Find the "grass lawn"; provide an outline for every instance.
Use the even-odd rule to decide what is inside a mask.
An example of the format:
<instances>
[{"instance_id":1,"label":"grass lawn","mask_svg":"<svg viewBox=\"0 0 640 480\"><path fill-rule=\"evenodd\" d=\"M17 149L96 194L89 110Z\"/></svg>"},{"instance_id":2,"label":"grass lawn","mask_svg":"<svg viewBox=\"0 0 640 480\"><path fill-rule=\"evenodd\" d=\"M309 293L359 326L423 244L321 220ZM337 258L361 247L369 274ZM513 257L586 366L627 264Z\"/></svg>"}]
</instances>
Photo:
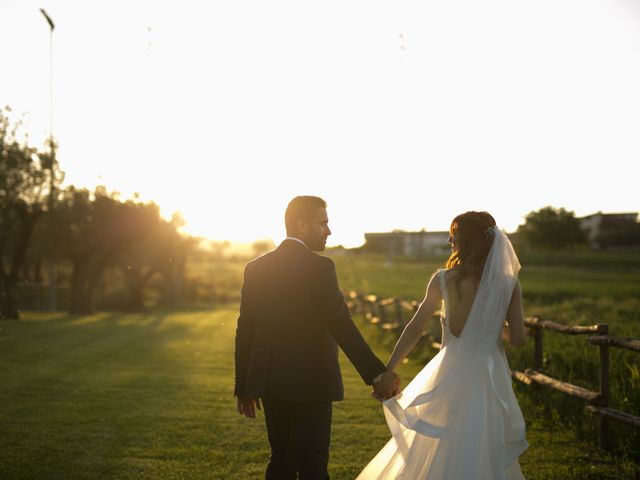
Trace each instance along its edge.
<instances>
[{"instance_id":1,"label":"grass lawn","mask_svg":"<svg viewBox=\"0 0 640 480\"><path fill-rule=\"evenodd\" d=\"M262 413L255 422L238 416L232 395L234 338L237 304L212 310L168 311L134 315L102 314L86 317L26 312L22 321L0 321L0 479L10 479L260 479L269 456ZM531 448L520 458L527 479L627 479L639 474L636 464L605 455L551 418L545 419L534 405L524 409ZM332 479L352 479L389 437L380 405L375 402L351 365L343 359L347 400L335 404L330 469ZM383 359L388 357L388 347L378 341L379 332L367 324L362 331ZM421 368L423 360L416 359L401 367L400 375L407 380Z\"/></svg>"}]
</instances>

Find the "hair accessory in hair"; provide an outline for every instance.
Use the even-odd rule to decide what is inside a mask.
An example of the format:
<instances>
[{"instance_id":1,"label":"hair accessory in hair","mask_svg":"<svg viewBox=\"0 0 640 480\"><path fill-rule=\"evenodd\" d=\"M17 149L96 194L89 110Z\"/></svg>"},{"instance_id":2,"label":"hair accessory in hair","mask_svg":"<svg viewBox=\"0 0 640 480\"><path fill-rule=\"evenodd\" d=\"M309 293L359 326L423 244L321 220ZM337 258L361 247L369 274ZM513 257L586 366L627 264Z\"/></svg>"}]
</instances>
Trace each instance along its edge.
<instances>
[{"instance_id":1,"label":"hair accessory in hair","mask_svg":"<svg viewBox=\"0 0 640 480\"><path fill-rule=\"evenodd\" d=\"M484 230L485 237L489 238L490 236L494 231L495 226L491 226Z\"/></svg>"}]
</instances>

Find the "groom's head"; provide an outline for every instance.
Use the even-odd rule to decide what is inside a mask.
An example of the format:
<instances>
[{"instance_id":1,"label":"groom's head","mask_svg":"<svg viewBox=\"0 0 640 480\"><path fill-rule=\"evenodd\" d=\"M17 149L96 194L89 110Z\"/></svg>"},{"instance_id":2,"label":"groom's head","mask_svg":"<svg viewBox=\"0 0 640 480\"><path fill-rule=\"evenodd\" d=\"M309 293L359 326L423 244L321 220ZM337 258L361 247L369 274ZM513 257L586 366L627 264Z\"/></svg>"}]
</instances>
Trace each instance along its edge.
<instances>
[{"instance_id":1,"label":"groom's head","mask_svg":"<svg viewBox=\"0 0 640 480\"><path fill-rule=\"evenodd\" d=\"M285 222L287 235L295 237L304 241L308 248L314 251L324 251L326 240L331 233L328 224L328 218L326 208L326 202L321 198L313 196L297 196L289 202L285 214Z\"/></svg>"}]
</instances>

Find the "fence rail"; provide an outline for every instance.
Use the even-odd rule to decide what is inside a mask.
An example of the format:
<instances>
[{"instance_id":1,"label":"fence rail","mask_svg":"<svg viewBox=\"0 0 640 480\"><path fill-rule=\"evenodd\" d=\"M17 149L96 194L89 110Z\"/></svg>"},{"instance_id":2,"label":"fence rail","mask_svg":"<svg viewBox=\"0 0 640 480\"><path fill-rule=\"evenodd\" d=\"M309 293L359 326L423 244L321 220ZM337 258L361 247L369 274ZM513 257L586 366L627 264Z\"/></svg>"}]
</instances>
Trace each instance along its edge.
<instances>
[{"instance_id":1,"label":"fence rail","mask_svg":"<svg viewBox=\"0 0 640 480\"><path fill-rule=\"evenodd\" d=\"M513 378L527 385L538 385L550 388L580 399L586 402L585 409L598 416L598 443L601 448L609 448L609 428L608 423L610 419L640 428L640 417L614 409L609 407L610 374L609 347L621 348L640 353L640 339L609 336L609 325L604 323L586 326L566 325L543 319L539 316L525 318L525 324L528 329L528 335L534 338L534 368L528 368L523 372L516 370L512 371ZM566 335L590 335L587 340L589 344L597 346L599 350L599 384L598 391L591 390L549 376L543 373L543 361L544 329ZM349 291L344 295L348 306L354 314L361 314L369 321L385 331L397 331L403 328L420 306L418 301L398 298L381 298L371 294L360 294L354 291ZM428 345L436 349L441 349L441 339L425 331L423 335ZM434 317L439 317L440 312L435 312ZM405 316L405 310L411 314Z\"/></svg>"},{"instance_id":2,"label":"fence rail","mask_svg":"<svg viewBox=\"0 0 640 480\"><path fill-rule=\"evenodd\" d=\"M533 317L525 319L525 324L530 330L529 335L534 338L534 369L526 369L525 372L512 371L513 377L528 385L534 383L555 389L561 392L581 399L586 402L586 410L598 416L598 443L601 448L609 448L609 431L608 420L612 419L636 427L640 427L640 417L618 410L609 407L610 389L610 366L609 347L623 348L631 351L640 352L640 339L634 339L609 336L609 325L604 323L587 326L567 326ZM584 335L597 334L588 337L587 342L599 348L599 387L597 392L550 377L540 372L543 368L543 330L551 330L562 334L577 335Z\"/></svg>"}]
</instances>

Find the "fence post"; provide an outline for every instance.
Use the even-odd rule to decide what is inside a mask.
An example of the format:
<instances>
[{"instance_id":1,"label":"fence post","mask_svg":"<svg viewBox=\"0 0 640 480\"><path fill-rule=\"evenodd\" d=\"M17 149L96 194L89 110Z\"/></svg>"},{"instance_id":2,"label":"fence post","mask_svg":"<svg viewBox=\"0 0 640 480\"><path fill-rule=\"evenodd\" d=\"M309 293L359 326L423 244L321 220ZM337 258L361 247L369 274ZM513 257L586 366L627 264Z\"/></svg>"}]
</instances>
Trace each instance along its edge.
<instances>
[{"instance_id":1,"label":"fence post","mask_svg":"<svg viewBox=\"0 0 640 480\"><path fill-rule=\"evenodd\" d=\"M535 325L534 348L534 369L539 372L543 369L543 329ZM534 317L536 322L540 321L540 317Z\"/></svg>"},{"instance_id":2,"label":"fence post","mask_svg":"<svg viewBox=\"0 0 640 480\"><path fill-rule=\"evenodd\" d=\"M359 314L360 312L360 308L359 295L354 291L349 291L348 293L348 297L351 303L351 310L354 315Z\"/></svg>"},{"instance_id":3,"label":"fence post","mask_svg":"<svg viewBox=\"0 0 640 480\"><path fill-rule=\"evenodd\" d=\"M610 363L609 358L609 344L604 342L599 345L600 362L599 363L600 397L598 400L598 405L605 407L609 406ZM608 419L602 415L598 415L598 439L600 448L605 449L609 448L609 436ZM608 324L598 324L598 335L608 335Z\"/></svg>"},{"instance_id":4,"label":"fence post","mask_svg":"<svg viewBox=\"0 0 640 480\"><path fill-rule=\"evenodd\" d=\"M362 312L364 316L367 321L371 321L374 316L374 314L371 302L370 302L363 296L361 299Z\"/></svg>"},{"instance_id":5,"label":"fence post","mask_svg":"<svg viewBox=\"0 0 640 480\"><path fill-rule=\"evenodd\" d=\"M400 327L404 327L403 316L403 311L402 301L400 298L396 298L395 300L396 320Z\"/></svg>"},{"instance_id":6,"label":"fence post","mask_svg":"<svg viewBox=\"0 0 640 480\"><path fill-rule=\"evenodd\" d=\"M534 338L534 371L541 372L543 368L543 329L536 324L534 324L535 331ZM541 385L537 383L534 383L533 387L536 392L540 392L542 389ZM545 415L550 415L547 404L545 402ZM533 316L536 323L542 319L537 316ZM537 401L539 402L543 401L541 397L537 396Z\"/></svg>"},{"instance_id":7,"label":"fence post","mask_svg":"<svg viewBox=\"0 0 640 480\"><path fill-rule=\"evenodd\" d=\"M386 311L384 306L380 300L376 300L376 304L379 314L380 321L380 325L387 323L387 318Z\"/></svg>"}]
</instances>

